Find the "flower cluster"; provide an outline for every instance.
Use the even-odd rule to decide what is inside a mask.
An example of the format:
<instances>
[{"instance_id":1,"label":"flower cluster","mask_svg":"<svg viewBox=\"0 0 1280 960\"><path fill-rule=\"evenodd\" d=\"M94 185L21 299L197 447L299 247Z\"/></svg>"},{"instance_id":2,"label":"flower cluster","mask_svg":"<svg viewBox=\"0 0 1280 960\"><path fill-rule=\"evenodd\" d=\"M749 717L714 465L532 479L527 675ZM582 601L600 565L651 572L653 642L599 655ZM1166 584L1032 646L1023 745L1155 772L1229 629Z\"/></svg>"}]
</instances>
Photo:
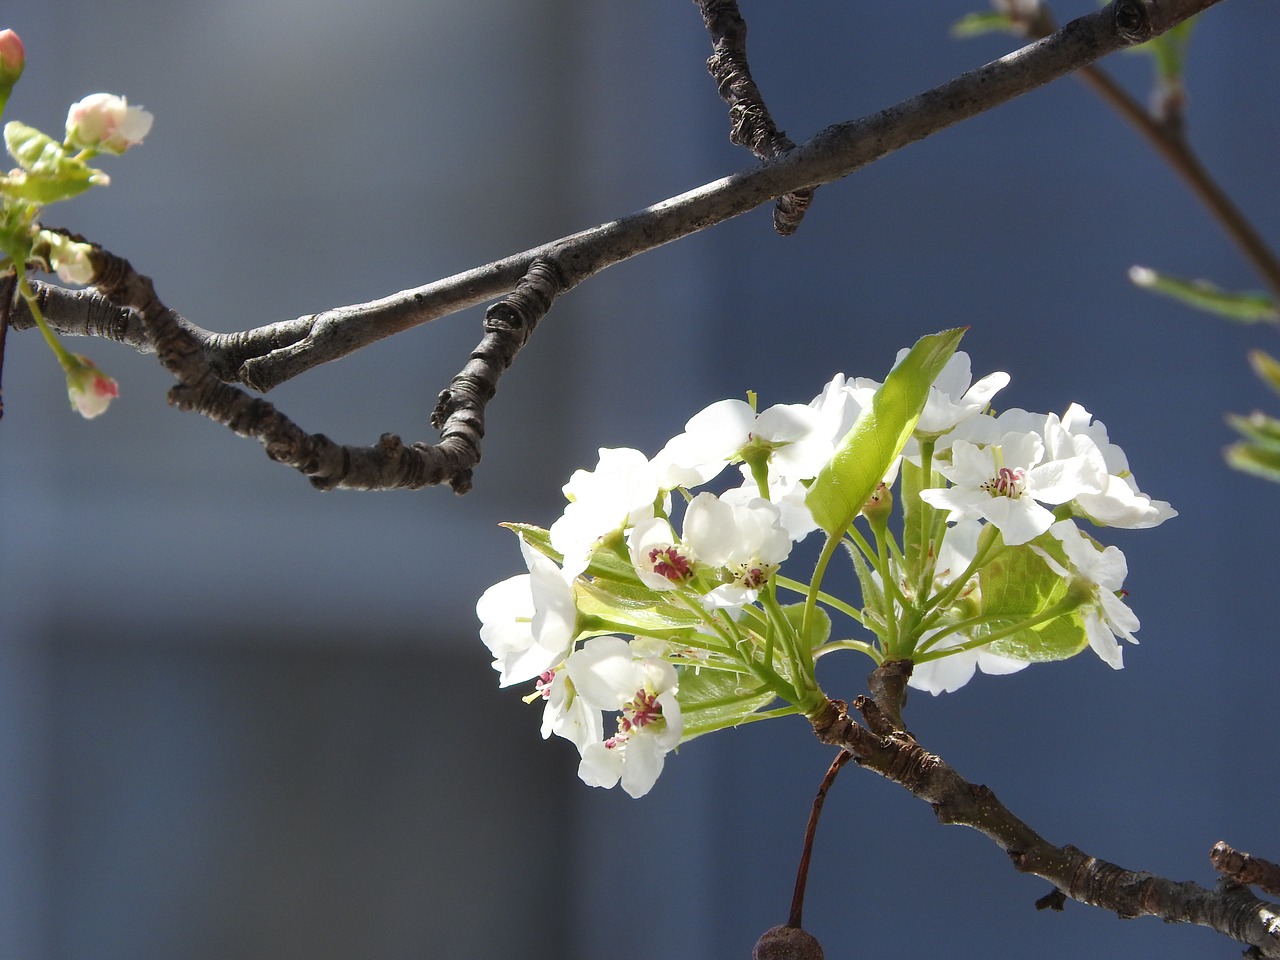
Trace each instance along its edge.
<instances>
[{"instance_id":1,"label":"flower cluster","mask_svg":"<svg viewBox=\"0 0 1280 960\"><path fill-rule=\"evenodd\" d=\"M27 273L34 268L54 272L65 282L84 285L94 282L93 246L62 232L44 228L39 221L44 206L110 182L106 174L88 164L99 153L120 154L142 142L153 122L152 114L118 96L96 92L71 105L66 119L64 139L58 140L33 127L13 120L4 125L4 145L18 166L0 176L0 274L16 274L18 293L23 297L37 325L64 370L73 407L87 417L99 416L118 392L115 381L96 370L92 363L64 349L45 321ZM11 29L0 31L0 113L26 64L23 43Z\"/></svg>"},{"instance_id":2,"label":"flower cluster","mask_svg":"<svg viewBox=\"0 0 1280 960\"><path fill-rule=\"evenodd\" d=\"M641 796L653 786L669 751L699 734L788 713L815 716L828 702L816 679L816 662L833 651L856 650L877 662L911 660L913 686L936 693L958 689L979 670L1007 674L1037 661L1064 659L1090 646L1111 667L1123 665L1118 638L1132 641L1139 622L1122 600L1125 559L1116 546L1101 547L1078 526L1152 528L1176 513L1139 490L1122 451L1085 409L1073 403L1062 415L990 410L991 400L1010 378L998 372L973 382L968 356L955 352L961 331L948 331L904 350L884 383L836 375L809 404L780 404L758 412L753 401L723 400L699 412L652 459L633 449L601 449L595 469L576 471L564 488L568 505L549 529L515 524L528 572L490 587L476 605L482 633L504 685L528 683L544 705L542 733L567 738L579 749L582 780ZM862 595L857 603L823 592L822 576L842 545L852 558ZM781 573L796 544L817 530L827 535L813 575L807 583Z\"/></svg>"}]
</instances>

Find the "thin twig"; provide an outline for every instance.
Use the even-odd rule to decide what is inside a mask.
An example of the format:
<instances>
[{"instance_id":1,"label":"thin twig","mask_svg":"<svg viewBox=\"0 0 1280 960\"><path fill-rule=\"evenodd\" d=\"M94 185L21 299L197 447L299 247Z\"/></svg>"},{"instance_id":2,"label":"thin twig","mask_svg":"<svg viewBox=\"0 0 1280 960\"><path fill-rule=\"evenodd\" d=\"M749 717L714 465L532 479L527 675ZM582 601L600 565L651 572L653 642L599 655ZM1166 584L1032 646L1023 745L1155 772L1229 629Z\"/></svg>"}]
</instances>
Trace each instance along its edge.
<instances>
[{"instance_id":1,"label":"thin twig","mask_svg":"<svg viewBox=\"0 0 1280 960\"><path fill-rule=\"evenodd\" d=\"M832 761L817 791L806 827L803 848L798 868L788 922L788 926L798 928L802 926L803 904L817 824L828 792L840 770L853 756L842 749Z\"/></svg>"},{"instance_id":2,"label":"thin twig","mask_svg":"<svg viewBox=\"0 0 1280 960\"><path fill-rule=\"evenodd\" d=\"M270 458L299 470L319 489L393 489L448 484L459 494L470 490L472 469L480 458L480 440L484 432L484 406L496 391L497 382L566 283L556 265L537 260L513 292L486 312L484 337L467 365L441 397L431 421L442 432L439 444L416 443L408 447L394 434L384 434L376 445L365 447L339 445L322 434L308 433L266 401L221 381L212 370L197 337L160 301L149 278L138 273L128 261L96 247L92 256L95 269L94 285L110 300L136 310L159 359L179 382L169 392L169 402L181 409L194 411L224 425L240 435L258 439Z\"/></svg>"},{"instance_id":3,"label":"thin twig","mask_svg":"<svg viewBox=\"0 0 1280 960\"><path fill-rule=\"evenodd\" d=\"M1187 139L1180 111L1163 120L1145 108L1100 67L1089 65L1079 69L1076 76L1141 134L1205 207L1278 299L1280 299L1280 259L1205 167ZM1057 29L1046 4L1040 4L1034 17L1014 20L1025 37L1037 39L1051 35Z\"/></svg>"},{"instance_id":4,"label":"thin twig","mask_svg":"<svg viewBox=\"0 0 1280 960\"><path fill-rule=\"evenodd\" d=\"M707 70L716 81L720 96L728 106L731 125L730 142L750 149L760 160L771 160L795 148L795 143L778 129L751 74L746 51L747 26L740 13L736 0L695 0L698 4L706 27L712 39L713 53L707 62ZM774 215L774 230L782 236L794 235L813 197L813 188L787 192L776 200Z\"/></svg>"}]
</instances>

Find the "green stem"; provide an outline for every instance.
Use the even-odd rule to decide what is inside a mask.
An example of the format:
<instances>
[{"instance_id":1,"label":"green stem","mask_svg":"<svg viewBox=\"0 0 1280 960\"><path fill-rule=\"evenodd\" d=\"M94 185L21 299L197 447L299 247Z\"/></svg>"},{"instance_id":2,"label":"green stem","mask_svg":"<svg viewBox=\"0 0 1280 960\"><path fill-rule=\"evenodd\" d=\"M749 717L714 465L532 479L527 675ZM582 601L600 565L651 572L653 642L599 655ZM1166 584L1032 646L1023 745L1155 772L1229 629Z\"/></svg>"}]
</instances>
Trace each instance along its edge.
<instances>
[{"instance_id":1,"label":"green stem","mask_svg":"<svg viewBox=\"0 0 1280 960\"><path fill-rule=\"evenodd\" d=\"M878 665L884 661L884 657L875 646L867 642L851 639L828 642L813 652L815 660L829 653L844 649L856 650L863 653L869 657Z\"/></svg>"},{"instance_id":2,"label":"green stem","mask_svg":"<svg viewBox=\"0 0 1280 960\"><path fill-rule=\"evenodd\" d=\"M859 623L863 623L862 612L846 602L832 595L819 591L817 598L824 604L844 614ZM801 582L775 575L775 581L777 585L798 594L805 595L808 591L809 587Z\"/></svg>"},{"instance_id":3,"label":"green stem","mask_svg":"<svg viewBox=\"0 0 1280 960\"><path fill-rule=\"evenodd\" d=\"M61 343L45 321L34 290L30 285L25 269L22 265L15 264L18 292L23 298L41 334L55 355L64 371L70 371L76 368L77 362L73 356Z\"/></svg>"}]
</instances>

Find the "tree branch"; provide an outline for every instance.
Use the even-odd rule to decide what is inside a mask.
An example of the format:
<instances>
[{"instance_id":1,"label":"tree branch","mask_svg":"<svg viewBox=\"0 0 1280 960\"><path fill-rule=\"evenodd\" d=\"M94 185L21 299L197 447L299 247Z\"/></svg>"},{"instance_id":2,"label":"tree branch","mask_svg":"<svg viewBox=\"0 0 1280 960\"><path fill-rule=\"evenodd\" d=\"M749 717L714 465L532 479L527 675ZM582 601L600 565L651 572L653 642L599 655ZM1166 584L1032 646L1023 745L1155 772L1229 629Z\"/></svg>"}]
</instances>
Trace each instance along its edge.
<instances>
[{"instance_id":1,"label":"tree branch","mask_svg":"<svg viewBox=\"0 0 1280 960\"><path fill-rule=\"evenodd\" d=\"M179 383L169 392L169 402L181 409L195 411L261 443L270 458L299 470L319 489L375 489L412 488L447 483L459 494L471 488L471 470L480 459L485 406L496 392L497 383L557 295L568 287L554 264L536 260L512 293L486 311L484 337L463 369L441 395L430 422L441 432L439 444L416 443L407 448L394 434L384 434L375 446L361 447L339 445L322 434L309 434L266 401L221 381L212 370L198 338L157 296L151 279L138 273L128 261L96 247L92 255L95 287L110 301L134 310L150 345Z\"/></svg>"},{"instance_id":2,"label":"tree branch","mask_svg":"<svg viewBox=\"0 0 1280 960\"><path fill-rule=\"evenodd\" d=\"M1200 201L1238 248L1276 297L1280 299L1280 260L1248 219L1225 192L1203 164L1187 138L1180 110L1169 111L1164 117L1154 115L1131 96L1107 73L1094 64L1081 68L1076 76L1140 133ZM1010 14L1024 36L1034 39L1050 35L1057 29L1046 5L1040 3L1032 16L1019 18L1014 10Z\"/></svg>"},{"instance_id":3,"label":"tree branch","mask_svg":"<svg viewBox=\"0 0 1280 960\"><path fill-rule=\"evenodd\" d=\"M1280 907L1255 898L1243 885L1226 881L1215 892L1191 882L1175 882L1143 872L1132 871L1090 856L1073 846L1055 847L1007 809L986 786L969 783L944 760L928 752L907 732L873 733L878 710L873 702L862 696L853 703L872 729L851 718L844 703L831 701L824 712L812 720L818 739L847 750L858 764L884 776L931 805L940 823L968 825L991 839L1009 855L1015 869L1049 880L1061 896L1116 912L1122 918L1152 915L1169 922L1185 922L1205 926L1248 946L1260 957L1280 958ZM1042 897L1037 906L1060 906L1060 897Z\"/></svg>"},{"instance_id":4,"label":"tree branch","mask_svg":"<svg viewBox=\"0 0 1280 960\"><path fill-rule=\"evenodd\" d=\"M1215 869L1237 883L1255 885L1270 895L1280 895L1280 865L1235 849L1223 841L1218 841L1210 851L1210 860Z\"/></svg>"},{"instance_id":5,"label":"tree branch","mask_svg":"<svg viewBox=\"0 0 1280 960\"><path fill-rule=\"evenodd\" d=\"M731 123L730 142L748 148L761 160L775 159L795 148L795 143L777 128L751 75L746 52L747 26L740 13L736 0L696 0L713 43L713 53L707 62L708 71L716 81L721 98L728 104ZM774 215L775 232L785 236L794 235L813 197L813 188L787 192L776 200Z\"/></svg>"},{"instance_id":6,"label":"tree branch","mask_svg":"<svg viewBox=\"0 0 1280 960\"><path fill-rule=\"evenodd\" d=\"M781 195L838 180L897 150L1070 73L1118 49L1150 39L1222 0L1117 0L1108 6L1074 21L1044 39L864 119L830 126L793 150L765 163L674 197L633 214L435 282L371 302L337 308L235 334L213 334L181 321L219 376L265 392L319 364L332 361L386 337L509 293L535 260L552 261L570 286L612 265L741 214ZM46 286L40 291L55 329L62 333L98 335L109 328L120 341L137 344L133 321L122 313L111 313L93 297ZM13 312L15 329L32 326L31 318L21 306Z\"/></svg>"}]
</instances>

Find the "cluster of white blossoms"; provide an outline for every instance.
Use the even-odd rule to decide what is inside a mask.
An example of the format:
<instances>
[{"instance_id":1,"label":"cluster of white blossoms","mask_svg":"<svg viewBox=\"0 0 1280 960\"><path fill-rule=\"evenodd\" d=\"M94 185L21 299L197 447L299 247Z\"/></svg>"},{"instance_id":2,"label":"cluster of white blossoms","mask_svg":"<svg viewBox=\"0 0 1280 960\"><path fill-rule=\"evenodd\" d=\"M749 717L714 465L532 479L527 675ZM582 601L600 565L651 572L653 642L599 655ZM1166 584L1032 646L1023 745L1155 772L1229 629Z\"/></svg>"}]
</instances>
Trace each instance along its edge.
<instances>
[{"instance_id":1,"label":"cluster of white blossoms","mask_svg":"<svg viewBox=\"0 0 1280 960\"><path fill-rule=\"evenodd\" d=\"M476 607L502 685L533 684L528 700L544 700L542 735L568 738L580 752L579 775L586 783L643 795L654 785L670 749L705 732L782 714L813 714L826 700L814 677L817 658L841 650L857 650L877 661L912 659L911 685L935 693L956 690L975 673L1011 673L1036 660L1062 659L1088 646L1114 668L1123 665L1117 637L1132 641L1139 623L1120 598L1126 563L1117 547L1101 548L1076 525L1149 528L1176 514L1168 504L1143 495L1104 426L1077 404L1060 416L1012 409L993 416L989 403L1010 377L998 372L972 382L968 356L950 352L926 382L904 371L888 393L918 397L914 408L880 401L882 383L836 375L809 404L782 404L757 412L753 403L725 399L702 410L652 458L634 449L601 449L595 469L576 471L563 489L569 503L548 530L515 524L528 572L489 587ZM898 451L876 466L883 488L858 521L836 531L816 518L815 499L851 485L845 472L866 458L842 457L868 420L881 424L896 415L904 424ZM819 589L824 563L808 583L779 573L796 543L819 529L849 550L862 588L861 604L830 597ZM842 616L864 636L833 637L833 615ZM716 493L705 489L733 464L740 468ZM887 509L901 507L900 536L889 529ZM778 592L793 591L802 602L782 604ZM884 491L897 483L905 490L896 499Z\"/></svg>"}]
</instances>

